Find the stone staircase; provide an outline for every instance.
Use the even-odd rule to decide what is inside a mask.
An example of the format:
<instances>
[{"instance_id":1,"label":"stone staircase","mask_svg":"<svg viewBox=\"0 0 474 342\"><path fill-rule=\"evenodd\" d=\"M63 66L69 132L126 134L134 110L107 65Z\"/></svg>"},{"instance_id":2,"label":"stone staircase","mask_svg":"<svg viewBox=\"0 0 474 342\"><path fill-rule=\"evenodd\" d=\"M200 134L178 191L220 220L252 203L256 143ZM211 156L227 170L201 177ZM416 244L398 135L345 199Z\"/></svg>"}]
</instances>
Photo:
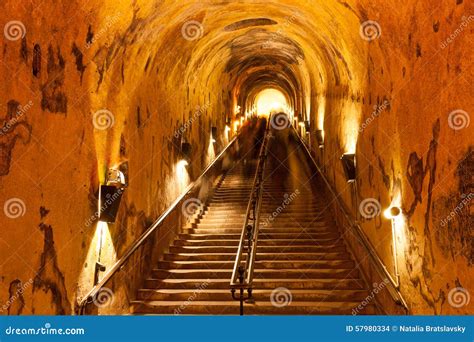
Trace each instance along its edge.
<instances>
[{"instance_id":1,"label":"stone staircase","mask_svg":"<svg viewBox=\"0 0 474 342\"><path fill-rule=\"evenodd\" d=\"M369 294L359 272L329 214L325 209L324 199L316 196L311 190L301 189L276 182L270 177L265 183L262 203L261 222L254 276L254 303L245 303L245 314L350 314ZM254 174L256 162L241 163L223 176L212 198L200 216L191 224L187 225L179 235L138 292L137 299L132 302L131 312L137 314L239 314L239 302L232 300L229 284L239 241ZM375 314L375 306L372 301L357 313L363 314Z\"/></svg>"}]
</instances>

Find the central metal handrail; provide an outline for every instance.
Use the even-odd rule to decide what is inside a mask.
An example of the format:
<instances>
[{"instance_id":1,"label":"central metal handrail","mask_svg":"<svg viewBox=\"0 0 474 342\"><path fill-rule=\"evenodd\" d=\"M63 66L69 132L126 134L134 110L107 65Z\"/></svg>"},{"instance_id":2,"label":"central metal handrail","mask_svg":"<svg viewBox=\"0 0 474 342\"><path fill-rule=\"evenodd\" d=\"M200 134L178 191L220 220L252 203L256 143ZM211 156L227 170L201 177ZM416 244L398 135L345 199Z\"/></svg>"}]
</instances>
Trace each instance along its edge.
<instances>
[{"instance_id":1,"label":"central metal handrail","mask_svg":"<svg viewBox=\"0 0 474 342\"><path fill-rule=\"evenodd\" d=\"M230 285L233 299L240 301L240 315L243 315L243 304L245 300L252 300L252 290L253 274L256 255L256 250L258 238L260 215L260 209L262 200L263 188L263 179L264 167L267 155L267 149L269 134L269 125L270 119L267 123L261 147L259 152L258 161L246 213L232 274ZM249 291L247 297L243 296L245 290ZM245 245L247 245L245 261L244 259ZM237 290L239 290L239 294L235 295Z\"/></svg>"}]
</instances>

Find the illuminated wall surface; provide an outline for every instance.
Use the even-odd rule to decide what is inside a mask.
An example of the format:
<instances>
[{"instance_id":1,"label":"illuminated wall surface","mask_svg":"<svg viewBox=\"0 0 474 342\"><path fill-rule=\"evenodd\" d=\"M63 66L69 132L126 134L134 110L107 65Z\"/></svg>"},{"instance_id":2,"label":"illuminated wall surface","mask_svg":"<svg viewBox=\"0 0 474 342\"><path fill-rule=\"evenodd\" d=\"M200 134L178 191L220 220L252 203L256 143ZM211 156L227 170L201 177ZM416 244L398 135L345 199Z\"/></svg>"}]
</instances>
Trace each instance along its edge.
<instances>
[{"instance_id":1,"label":"illuminated wall surface","mask_svg":"<svg viewBox=\"0 0 474 342\"><path fill-rule=\"evenodd\" d=\"M463 0L433 0L259 1L162 1L72 0L51 2L24 0L3 0L0 6L0 23L4 29L1 42L0 83L0 198L3 211L0 216L0 309L3 314L72 314L76 303L91 286L97 257L108 267L215 157L215 146L223 146L239 127L237 114L248 114L270 105L257 96L265 89L276 89L284 95L278 101L302 120L311 120L311 130L324 129L324 153L310 140L316 158L349 210L356 217L383 261L393 269L392 228L395 234L401 289L412 314L473 314L474 253L473 184L474 89L472 59L474 19L474 2ZM116 224L98 224L93 216L97 209L97 195L108 168L128 163L129 186L124 193ZM344 153L356 153L357 184L347 184L339 157ZM392 225L379 214L369 218L367 203L380 212L392 204L402 207L402 214ZM186 168L180 161L179 150L183 137L193 146L192 160ZM468 294L470 301L452 306L454 296ZM211 127L217 127L219 135L212 138Z\"/></svg>"}]
</instances>

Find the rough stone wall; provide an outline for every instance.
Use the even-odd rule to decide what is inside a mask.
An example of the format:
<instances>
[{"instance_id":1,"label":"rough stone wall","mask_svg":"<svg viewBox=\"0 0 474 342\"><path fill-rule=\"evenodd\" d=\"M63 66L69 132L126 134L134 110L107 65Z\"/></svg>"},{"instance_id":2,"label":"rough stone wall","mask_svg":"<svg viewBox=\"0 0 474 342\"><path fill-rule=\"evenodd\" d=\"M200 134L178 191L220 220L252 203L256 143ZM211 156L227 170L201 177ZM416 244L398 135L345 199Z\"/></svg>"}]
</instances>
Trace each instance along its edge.
<instances>
[{"instance_id":1,"label":"rough stone wall","mask_svg":"<svg viewBox=\"0 0 474 342\"><path fill-rule=\"evenodd\" d=\"M190 177L195 178L215 153L209 147L211 125L219 128L218 146L225 145L224 124L238 105L246 109L245 96L269 86L281 88L293 101L294 112L311 119L313 129L325 129L325 155L316 154L330 179L390 269L393 265L390 222L380 216L364 220L358 209L363 199L375 198L383 209L393 201L400 203L407 221L397 224L401 288L412 313L472 313L472 304L456 308L447 303L450 290L461 286L472 293L472 201L452 213L472 192L472 125L457 130L448 124L453 110L473 111L472 72L469 53L472 49L473 5L466 1L324 1L113 1L109 0L44 2L5 0L1 6L0 21L5 30L1 45L0 123L5 128L0 136L0 174L1 204L9 205L11 217L0 215L0 304L17 299L1 313L20 314L72 313L76 300L91 287L100 229L86 223L97 209L97 192L109 166L128 165L130 183L122 201L117 223L103 228L102 262L109 266L169 204L185 186L175 177L179 146L182 134L194 146ZM355 188L347 186L338 157L349 150L357 153L358 178ZM361 33L368 20L378 22ZM14 212L16 202L21 214Z\"/></svg>"}]
</instances>

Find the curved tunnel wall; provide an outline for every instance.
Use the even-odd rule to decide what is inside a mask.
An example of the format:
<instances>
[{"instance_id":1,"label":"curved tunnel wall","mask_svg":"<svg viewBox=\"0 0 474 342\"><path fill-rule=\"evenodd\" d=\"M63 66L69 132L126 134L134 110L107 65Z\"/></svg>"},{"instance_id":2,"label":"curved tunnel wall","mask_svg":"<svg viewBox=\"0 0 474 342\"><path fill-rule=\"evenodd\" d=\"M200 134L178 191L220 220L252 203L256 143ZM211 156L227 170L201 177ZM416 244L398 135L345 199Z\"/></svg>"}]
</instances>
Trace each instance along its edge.
<instances>
[{"instance_id":1,"label":"curved tunnel wall","mask_svg":"<svg viewBox=\"0 0 474 342\"><path fill-rule=\"evenodd\" d=\"M75 303L91 286L99 228L86 224L96 210L98 185L103 182L107 168L128 161L130 184L122 202L118 223L106 228L103 262L110 265L181 191L184 185L175 177L180 142L183 137L194 146L189 178L194 179L210 160L209 145L211 126L219 127L218 147L225 144L224 127L237 105L245 106L247 96L269 85L279 86L290 96L295 113L311 120L311 129L325 129L325 146L323 155L312 142L314 153L329 179L390 268L392 261L390 224L379 215L371 220L361 217L359 207L364 199L375 198L383 208L398 200L407 219L398 231L401 289L413 313L468 313L468 306L456 309L446 303L449 291L456 287L466 287L472 280L472 213L470 204L449 216L473 191L472 126L454 130L448 119L451 111L473 109L469 52L472 45L472 5L461 0L436 3L428 0L401 4L394 1L253 1L225 2L123 1L60 2L53 7L45 3L5 1L0 15L3 25L17 19L24 24L24 35L2 40L2 122L13 123L0 137L0 186L4 203L13 198L20 200L25 214L17 218L2 217L0 299L3 304L24 285L20 300L2 309L2 313L71 313ZM346 151L356 152L358 176L355 189L347 185L339 158ZM378 22L380 37L361 34L360 28L368 19ZM451 42L444 44L465 20L468 27Z\"/></svg>"}]
</instances>

